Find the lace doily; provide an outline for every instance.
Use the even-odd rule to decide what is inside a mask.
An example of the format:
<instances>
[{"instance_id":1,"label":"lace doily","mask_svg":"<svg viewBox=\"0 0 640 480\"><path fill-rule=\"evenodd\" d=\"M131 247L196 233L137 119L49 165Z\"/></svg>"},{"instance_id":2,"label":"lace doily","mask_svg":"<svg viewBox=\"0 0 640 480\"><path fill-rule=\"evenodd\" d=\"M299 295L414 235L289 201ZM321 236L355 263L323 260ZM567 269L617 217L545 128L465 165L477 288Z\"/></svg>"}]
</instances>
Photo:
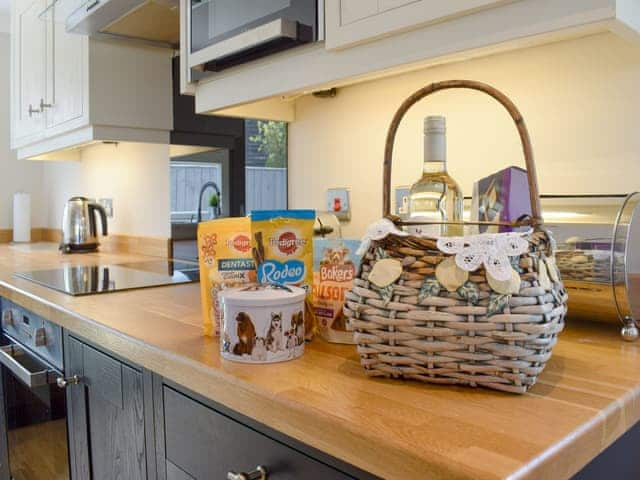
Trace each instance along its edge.
<instances>
[{"instance_id":1,"label":"lace doily","mask_svg":"<svg viewBox=\"0 0 640 480\"><path fill-rule=\"evenodd\" d=\"M443 237L437 240L438 249L444 253L455 254L455 262L462 269L466 271L474 271L483 264L489 274L497 280L505 281L511 279L512 271L510 257L518 256L528 251L528 241L523 237L529 235L531 231L525 232L514 232L490 234L482 234L459 237Z\"/></svg>"},{"instance_id":2,"label":"lace doily","mask_svg":"<svg viewBox=\"0 0 640 480\"><path fill-rule=\"evenodd\" d=\"M382 218L369 226L362 240L362 242L356 253L360 255L364 254L368 249L372 240L380 240L386 238L388 235L393 234L400 236L407 236L409 234L397 228L395 224L390 220L386 218Z\"/></svg>"}]
</instances>

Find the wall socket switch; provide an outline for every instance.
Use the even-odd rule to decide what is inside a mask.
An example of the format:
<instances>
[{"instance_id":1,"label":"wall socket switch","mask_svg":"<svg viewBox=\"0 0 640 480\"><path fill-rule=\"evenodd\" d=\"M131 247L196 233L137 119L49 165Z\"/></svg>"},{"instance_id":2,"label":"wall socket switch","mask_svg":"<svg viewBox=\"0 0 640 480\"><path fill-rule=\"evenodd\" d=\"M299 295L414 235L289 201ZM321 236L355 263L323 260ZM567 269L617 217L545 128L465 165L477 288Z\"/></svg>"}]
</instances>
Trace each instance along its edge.
<instances>
[{"instance_id":1,"label":"wall socket switch","mask_svg":"<svg viewBox=\"0 0 640 480\"><path fill-rule=\"evenodd\" d=\"M410 187L406 186L396 186L395 189L395 214L399 216L403 220L409 220L409 199Z\"/></svg>"},{"instance_id":2,"label":"wall socket switch","mask_svg":"<svg viewBox=\"0 0 640 480\"><path fill-rule=\"evenodd\" d=\"M111 198L99 198L98 203L100 204L105 208L106 214L108 218L113 218L114 214L113 207L113 199Z\"/></svg>"}]
</instances>

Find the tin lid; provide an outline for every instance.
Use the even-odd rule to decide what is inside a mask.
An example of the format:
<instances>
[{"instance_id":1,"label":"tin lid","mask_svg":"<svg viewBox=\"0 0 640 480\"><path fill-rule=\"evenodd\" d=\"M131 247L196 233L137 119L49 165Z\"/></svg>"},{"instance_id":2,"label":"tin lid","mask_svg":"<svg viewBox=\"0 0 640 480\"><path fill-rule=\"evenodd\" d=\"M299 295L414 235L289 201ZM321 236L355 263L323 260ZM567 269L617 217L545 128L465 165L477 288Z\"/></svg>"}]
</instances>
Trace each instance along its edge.
<instances>
[{"instance_id":1,"label":"tin lid","mask_svg":"<svg viewBox=\"0 0 640 480\"><path fill-rule=\"evenodd\" d=\"M255 284L236 288L222 290L219 294L220 300L231 305L242 306L255 306L253 307L265 306L286 305L303 301L306 295L306 291L300 287L276 284Z\"/></svg>"}]
</instances>

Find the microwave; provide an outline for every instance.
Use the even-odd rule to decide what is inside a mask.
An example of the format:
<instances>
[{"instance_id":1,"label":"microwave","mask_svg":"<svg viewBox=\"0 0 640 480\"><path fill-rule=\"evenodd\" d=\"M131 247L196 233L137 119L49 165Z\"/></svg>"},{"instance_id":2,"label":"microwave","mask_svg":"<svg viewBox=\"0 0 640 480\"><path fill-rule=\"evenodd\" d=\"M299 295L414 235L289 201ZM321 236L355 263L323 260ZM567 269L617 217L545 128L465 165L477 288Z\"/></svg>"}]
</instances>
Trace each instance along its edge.
<instances>
[{"instance_id":1,"label":"microwave","mask_svg":"<svg viewBox=\"0 0 640 480\"><path fill-rule=\"evenodd\" d=\"M196 71L205 72L218 72L230 67L246 63L292 48L324 39L324 0L189 0L190 4L188 23L190 27L189 44L189 66Z\"/></svg>"}]
</instances>

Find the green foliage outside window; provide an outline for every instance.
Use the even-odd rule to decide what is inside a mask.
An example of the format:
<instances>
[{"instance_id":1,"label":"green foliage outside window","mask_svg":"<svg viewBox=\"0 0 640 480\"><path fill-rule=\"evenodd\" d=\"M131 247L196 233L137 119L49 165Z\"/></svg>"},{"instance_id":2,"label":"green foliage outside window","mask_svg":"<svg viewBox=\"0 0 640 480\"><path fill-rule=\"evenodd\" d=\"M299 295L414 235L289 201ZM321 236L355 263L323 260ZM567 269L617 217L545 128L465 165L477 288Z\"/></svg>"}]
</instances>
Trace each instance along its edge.
<instances>
[{"instance_id":1,"label":"green foliage outside window","mask_svg":"<svg viewBox=\"0 0 640 480\"><path fill-rule=\"evenodd\" d=\"M250 137L249 140L256 143L259 152L268 156L265 164L266 167L283 168L287 166L287 125L285 122L269 121L263 121L259 120L257 123L258 134Z\"/></svg>"}]
</instances>

